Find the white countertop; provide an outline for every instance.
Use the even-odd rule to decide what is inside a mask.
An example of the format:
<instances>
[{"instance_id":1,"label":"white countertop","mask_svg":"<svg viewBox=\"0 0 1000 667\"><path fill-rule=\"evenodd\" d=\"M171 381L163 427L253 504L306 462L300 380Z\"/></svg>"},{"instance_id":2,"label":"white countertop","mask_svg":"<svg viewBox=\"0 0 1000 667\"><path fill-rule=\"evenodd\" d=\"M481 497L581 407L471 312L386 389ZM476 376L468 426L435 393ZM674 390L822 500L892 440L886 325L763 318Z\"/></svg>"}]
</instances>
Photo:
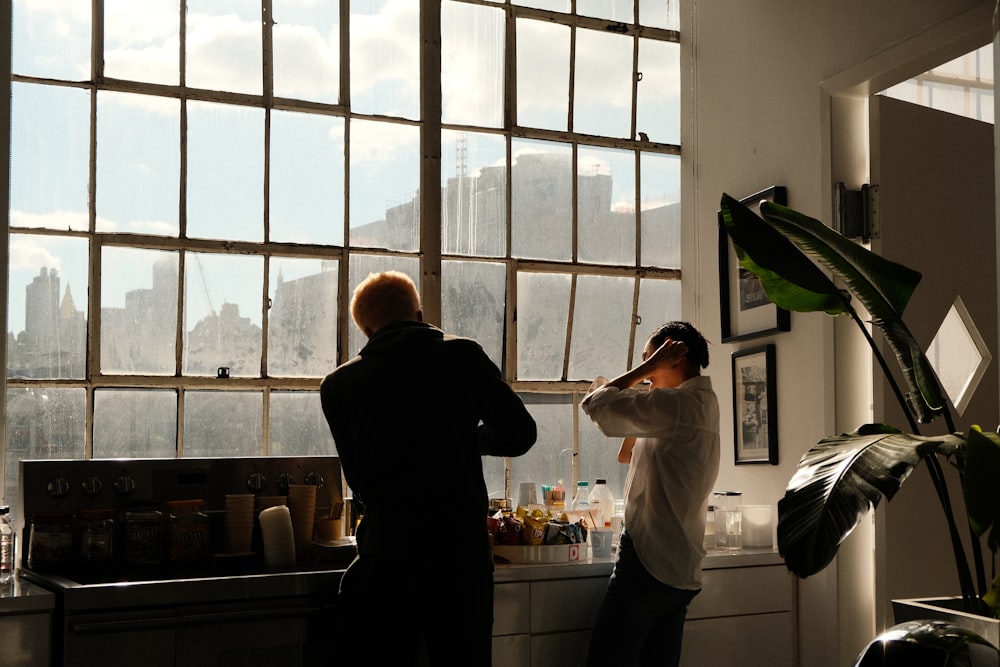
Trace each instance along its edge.
<instances>
[{"instance_id":1,"label":"white countertop","mask_svg":"<svg viewBox=\"0 0 1000 667\"><path fill-rule=\"evenodd\" d=\"M610 557L588 557L572 562L548 563L517 563L509 564L499 563L495 565L494 579L496 583L592 577L608 577L612 572L616 556ZM726 551L712 550L707 553L702 565L704 569L714 569L782 565L784 562L777 550L773 549L744 549L737 551Z\"/></svg>"}]
</instances>

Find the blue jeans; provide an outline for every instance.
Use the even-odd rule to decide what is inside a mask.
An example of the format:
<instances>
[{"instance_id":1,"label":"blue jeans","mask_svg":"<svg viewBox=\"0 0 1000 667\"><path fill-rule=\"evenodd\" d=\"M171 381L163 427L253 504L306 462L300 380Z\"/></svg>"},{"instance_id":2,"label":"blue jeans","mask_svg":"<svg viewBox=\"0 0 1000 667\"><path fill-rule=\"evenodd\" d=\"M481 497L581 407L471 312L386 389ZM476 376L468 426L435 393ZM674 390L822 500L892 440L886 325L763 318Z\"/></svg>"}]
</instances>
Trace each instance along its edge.
<instances>
[{"instance_id":1,"label":"blue jeans","mask_svg":"<svg viewBox=\"0 0 1000 667\"><path fill-rule=\"evenodd\" d=\"M587 667L606 667L610 665L676 667L680 661L683 627L689 603L699 591L677 589L655 579L642 565L636 553L634 543L624 530L621 535L617 559L592 633L587 662Z\"/></svg>"}]
</instances>

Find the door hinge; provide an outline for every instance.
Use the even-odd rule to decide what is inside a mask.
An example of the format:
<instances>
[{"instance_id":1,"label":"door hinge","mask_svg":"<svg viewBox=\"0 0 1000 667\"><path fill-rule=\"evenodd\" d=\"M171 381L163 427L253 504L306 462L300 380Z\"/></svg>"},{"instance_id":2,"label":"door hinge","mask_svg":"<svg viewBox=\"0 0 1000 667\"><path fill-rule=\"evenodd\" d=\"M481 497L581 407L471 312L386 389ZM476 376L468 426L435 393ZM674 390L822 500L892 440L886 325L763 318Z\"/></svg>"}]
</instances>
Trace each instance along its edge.
<instances>
[{"instance_id":1,"label":"door hinge","mask_svg":"<svg viewBox=\"0 0 1000 667\"><path fill-rule=\"evenodd\" d=\"M863 184L860 190L849 190L843 182L837 182L834 200L834 229L846 237L866 243L878 236L878 185Z\"/></svg>"}]
</instances>

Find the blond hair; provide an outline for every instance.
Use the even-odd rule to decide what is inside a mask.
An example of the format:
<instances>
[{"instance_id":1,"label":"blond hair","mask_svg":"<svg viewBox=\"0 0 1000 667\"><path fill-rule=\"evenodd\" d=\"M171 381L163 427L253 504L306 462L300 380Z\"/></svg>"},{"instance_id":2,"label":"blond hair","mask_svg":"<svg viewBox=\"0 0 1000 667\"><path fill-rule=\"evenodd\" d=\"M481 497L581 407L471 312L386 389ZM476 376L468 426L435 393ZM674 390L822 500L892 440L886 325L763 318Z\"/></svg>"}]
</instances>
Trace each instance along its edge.
<instances>
[{"instance_id":1,"label":"blond hair","mask_svg":"<svg viewBox=\"0 0 1000 667\"><path fill-rule=\"evenodd\" d=\"M394 322L405 320L418 320L421 316L421 306L419 294L415 285L410 277L400 271L386 271L378 273L371 273L355 289L352 296L350 307L352 318L359 329L369 337L383 327Z\"/></svg>"}]
</instances>

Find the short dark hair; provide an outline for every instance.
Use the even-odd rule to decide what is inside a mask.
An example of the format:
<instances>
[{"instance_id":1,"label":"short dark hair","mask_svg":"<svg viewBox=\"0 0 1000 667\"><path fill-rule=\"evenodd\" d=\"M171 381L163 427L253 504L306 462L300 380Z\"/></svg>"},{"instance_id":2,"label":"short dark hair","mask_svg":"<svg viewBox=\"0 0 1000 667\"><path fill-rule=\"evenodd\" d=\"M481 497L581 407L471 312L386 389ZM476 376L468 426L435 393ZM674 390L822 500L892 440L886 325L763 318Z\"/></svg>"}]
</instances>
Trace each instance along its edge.
<instances>
[{"instance_id":1,"label":"short dark hair","mask_svg":"<svg viewBox=\"0 0 1000 667\"><path fill-rule=\"evenodd\" d=\"M677 341L683 342L688 349L685 357L691 362L696 364L701 368L707 368L709 361L708 343L701 333L690 323L681 321L671 321L661 325L649 336L648 340L654 349L660 347L668 338Z\"/></svg>"}]
</instances>

